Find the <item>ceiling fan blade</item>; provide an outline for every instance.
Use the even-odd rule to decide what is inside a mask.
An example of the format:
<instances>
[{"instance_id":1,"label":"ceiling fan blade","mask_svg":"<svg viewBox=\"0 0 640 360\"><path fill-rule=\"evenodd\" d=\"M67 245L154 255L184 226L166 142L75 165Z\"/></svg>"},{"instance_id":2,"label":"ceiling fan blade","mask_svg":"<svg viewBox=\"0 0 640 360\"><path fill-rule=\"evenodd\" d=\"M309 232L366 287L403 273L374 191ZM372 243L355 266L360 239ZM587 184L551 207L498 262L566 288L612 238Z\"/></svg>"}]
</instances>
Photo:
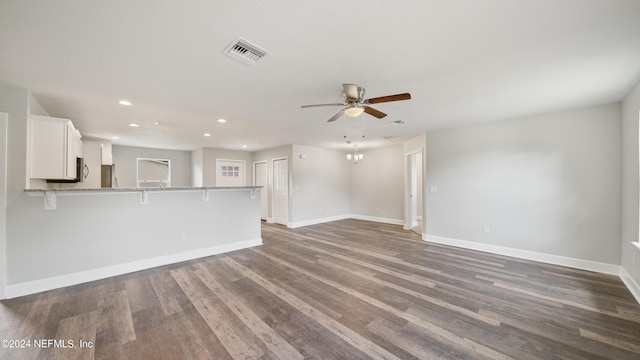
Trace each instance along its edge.
<instances>
[{"instance_id":1,"label":"ceiling fan blade","mask_svg":"<svg viewBox=\"0 0 640 360\"><path fill-rule=\"evenodd\" d=\"M341 103L330 103L326 104L316 104L306 105L302 105L301 108L319 107L330 106L344 106L347 104Z\"/></svg>"},{"instance_id":2,"label":"ceiling fan blade","mask_svg":"<svg viewBox=\"0 0 640 360\"><path fill-rule=\"evenodd\" d=\"M400 94L385 96L373 98L366 100L366 103L373 104L387 102L398 101L403 100L407 100L411 99L411 97L410 93L404 93Z\"/></svg>"},{"instance_id":3,"label":"ceiling fan blade","mask_svg":"<svg viewBox=\"0 0 640 360\"><path fill-rule=\"evenodd\" d=\"M358 100L358 86L354 84L343 84L343 90L346 97L351 100Z\"/></svg>"},{"instance_id":4,"label":"ceiling fan blade","mask_svg":"<svg viewBox=\"0 0 640 360\"><path fill-rule=\"evenodd\" d=\"M344 109L342 109L327 121L328 122L333 122L335 121L343 115L344 111Z\"/></svg>"},{"instance_id":5,"label":"ceiling fan blade","mask_svg":"<svg viewBox=\"0 0 640 360\"><path fill-rule=\"evenodd\" d=\"M387 114L368 106L365 106L364 108L364 112L375 117L379 119L383 118L387 116Z\"/></svg>"}]
</instances>

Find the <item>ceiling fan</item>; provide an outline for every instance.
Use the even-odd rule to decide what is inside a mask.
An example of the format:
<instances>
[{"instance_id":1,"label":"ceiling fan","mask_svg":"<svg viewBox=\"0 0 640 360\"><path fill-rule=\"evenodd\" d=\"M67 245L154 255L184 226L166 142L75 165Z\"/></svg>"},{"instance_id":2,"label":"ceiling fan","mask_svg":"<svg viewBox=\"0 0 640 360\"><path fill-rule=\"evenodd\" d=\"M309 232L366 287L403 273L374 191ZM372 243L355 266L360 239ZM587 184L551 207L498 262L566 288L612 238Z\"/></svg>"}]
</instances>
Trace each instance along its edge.
<instances>
[{"instance_id":1,"label":"ceiling fan","mask_svg":"<svg viewBox=\"0 0 640 360\"><path fill-rule=\"evenodd\" d=\"M309 105L302 105L301 108L329 106L338 106L345 107L328 120L328 122L332 122L341 117L343 113L351 117L356 117L365 112L368 114L380 119L388 116L386 114L369 106L369 105L373 104L411 99L411 95L407 93L364 99L365 89L354 84L343 84L343 95L345 99L343 103L317 104Z\"/></svg>"}]
</instances>

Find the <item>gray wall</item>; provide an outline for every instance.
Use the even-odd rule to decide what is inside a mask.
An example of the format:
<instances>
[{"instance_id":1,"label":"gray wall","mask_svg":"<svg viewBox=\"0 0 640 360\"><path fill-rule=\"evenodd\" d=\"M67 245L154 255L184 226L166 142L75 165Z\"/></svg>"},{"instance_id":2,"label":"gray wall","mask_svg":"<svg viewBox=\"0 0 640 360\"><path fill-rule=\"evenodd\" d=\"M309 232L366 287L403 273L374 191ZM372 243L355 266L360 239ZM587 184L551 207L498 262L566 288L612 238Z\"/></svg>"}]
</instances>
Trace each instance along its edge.
<instances>
[{"instance_id":1,"label":"gray wall","mask_svg":"<svg viewBox=\"0 0 640 360\"><path fill-rule=\"evenodd\" d=\"M245 186L251 186L253 181L252 168L253 154L249 152L211 148L203 148L203 186L216 186L216 159L245 161Z\"/></svg>"},{"instance_id":2,"label":"gray wall","mask_svg":"<svg viewBox=\"0 0 640 360\"><path fill-rule=\"evenodd\" d=\"M293 224L313 220L348 215L350 211L350 169L351 163L346 160L344 152L300 145L292 145L293 158L291 162L293 166L290 170L292 182L290 186L290 220ZM307 158L301 159L300 154Z\"/></svg>"},{"instance_id":3,"label":"gray wall","mask_svg":"<svg viewBox=\"0 0 640 360\"><path fill-rule=\"evenodd\" d=\"M350 167L351 176L350 183L351 205L351 213L358 216L371 217L399 221L404 219L403 201L404 197L404 155L403 146L398 146L361 151L365 155L364 160L357 164L345 161ZM343 152L342 157L347 155Z\"/></svg>"},{"instance_id":4,"label":"gray wall","mask_svg":"<svg viewBox=\"0 0 640 360\"><path fill-rule=\"evenodd\" d=\"M112 149L113 157L113 162L115 166L117 180L119 188L136 187L136 174L137 158L152 158L167 159L171 160L171 186L192 186L191 176L192 172L191 167L191 151L180 151L121 146L113 145Z\"/></svg>"},{"instance_id":5,"label":"gray wall","mask_svg":"<svg viewBox=\"0 0 640 360\"><path fill-rule=\"evenodd\" d=\"M640 96L640 83L625 99L622 106L623 114L622 151L622 229L621 252L622 268L635 280L636 296L640 302L640 250L630 243L639 241L639 170L639 153L640 145L639 140Z\"/></svg>"},{"instance_id":6,"label":"gray wall","mask_svg":"<svg viewBox=\"0 0 640 360\"><path fill-rule=\"evenodd\" d=\"M426 204L427 234L612 264L620 264L621 179L620 146L621 138L620 103L600 106L516 120L491 123L471 127L428 133L426 141L426 186L438 185L438 193L428 193ZM483 234L484 225L490 226L491 234Z\"/></svg>"}]
</instances>

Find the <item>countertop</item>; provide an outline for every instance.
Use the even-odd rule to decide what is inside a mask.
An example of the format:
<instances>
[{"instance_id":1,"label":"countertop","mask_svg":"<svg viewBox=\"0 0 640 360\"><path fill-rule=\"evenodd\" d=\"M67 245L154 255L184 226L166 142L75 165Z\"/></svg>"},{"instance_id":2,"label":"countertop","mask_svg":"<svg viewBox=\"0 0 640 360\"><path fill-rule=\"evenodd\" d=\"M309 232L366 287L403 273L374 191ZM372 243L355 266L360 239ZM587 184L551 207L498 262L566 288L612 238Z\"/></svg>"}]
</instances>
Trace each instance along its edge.
<instances>
[{"instance_id":1,"label":"countertop","mask_svg":"<svg viewBox=\"0 0 640 360\"><path fill-rule=\"evenodd\" d=\"M160 187L138 188L85 188L81 189L71 188L63 188L55 189L57 188L39 189L25 189L25 192L54 192L58 193L81 192L129 192L152 191L182 191L205 190L227 190L231 191L236 190L253 190L262 188L264 186L251 186L229 187L201 187L182 186L178 187Z\"/></svg>"}]
</instances>

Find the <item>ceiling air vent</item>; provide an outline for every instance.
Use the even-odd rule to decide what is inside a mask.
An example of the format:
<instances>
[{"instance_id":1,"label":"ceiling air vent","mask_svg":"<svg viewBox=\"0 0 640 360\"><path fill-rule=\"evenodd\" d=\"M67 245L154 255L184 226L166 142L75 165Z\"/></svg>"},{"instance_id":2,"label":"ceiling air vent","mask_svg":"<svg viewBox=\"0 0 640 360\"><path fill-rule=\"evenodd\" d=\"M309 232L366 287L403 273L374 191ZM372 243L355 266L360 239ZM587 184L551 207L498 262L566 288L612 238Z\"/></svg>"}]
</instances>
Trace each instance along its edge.
<instances>
[{"instance_id":1,"label":"ceiling air vent","mask_svg":"<svg viewBox=\"0 0 640 360\"><path fill-rule=\"evenodd\" d=\"M267 55L267 52L256 45L253 44L243 38L239 37L238 39L231 43L228 47L224 49L223 53L232 58L238 60L247 64L252 65L258 60Z\"/></svg>"}]
</instances>

